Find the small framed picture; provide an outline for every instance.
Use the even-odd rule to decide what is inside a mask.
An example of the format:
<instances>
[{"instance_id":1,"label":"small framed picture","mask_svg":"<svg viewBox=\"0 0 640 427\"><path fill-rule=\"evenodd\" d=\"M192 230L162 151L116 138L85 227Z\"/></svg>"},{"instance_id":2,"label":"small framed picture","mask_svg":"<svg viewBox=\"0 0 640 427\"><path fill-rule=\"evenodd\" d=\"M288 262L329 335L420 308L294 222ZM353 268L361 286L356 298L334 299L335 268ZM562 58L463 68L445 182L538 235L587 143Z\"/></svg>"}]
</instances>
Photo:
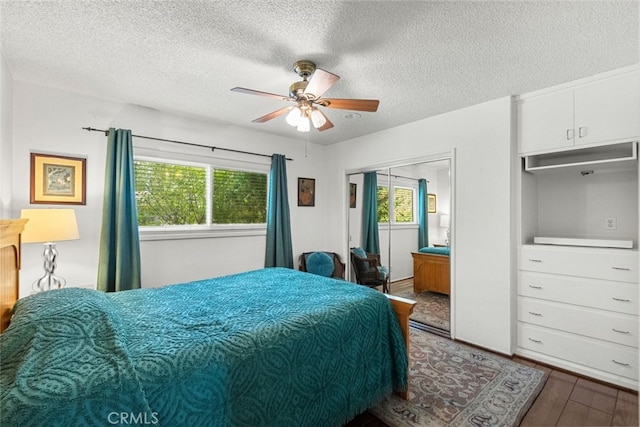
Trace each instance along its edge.
<instances>
[{"instance_id":1,"label":"small framed picture","mask_svg":"<svg viewBox=\"0 0 640 427\"><path fill-rule=\"evenodd\" d=\"M298 177L298 206L315 206L315 179L309 178L302 178Z\"/></svg>"},{"instance_id":2,"label":"small framed picture","mask_svg":"<svg viewBox=\"0 0 640 427\"><path fill-rule=\"evenodd\" d=\"M356 208L356 200L357 188L357 184L355 183L350 183L350 195L349 193L350 199L350 208Z\"/></svg>"},{"instance_id":3,"label":"small framed picture","mask_svg":"<svg viewBox=\"0 0 640 427\"><path fill-rule=\"evenodd\" d=\"M427 208L428 208L427 212L430 213L436 213L436 195L434 194L427 194Z\"/></svg>"},{"instance_id":4,"label":"small framed picture","mask_svg":"<svg viewBox=\"0 0 640 427\"><path fill-rule=\"evenodd\" d=\"M30 204L69 204L86 205L86 158L81 158L35 153L31 153L30 168Z\"/></svg>"}]
</instances>

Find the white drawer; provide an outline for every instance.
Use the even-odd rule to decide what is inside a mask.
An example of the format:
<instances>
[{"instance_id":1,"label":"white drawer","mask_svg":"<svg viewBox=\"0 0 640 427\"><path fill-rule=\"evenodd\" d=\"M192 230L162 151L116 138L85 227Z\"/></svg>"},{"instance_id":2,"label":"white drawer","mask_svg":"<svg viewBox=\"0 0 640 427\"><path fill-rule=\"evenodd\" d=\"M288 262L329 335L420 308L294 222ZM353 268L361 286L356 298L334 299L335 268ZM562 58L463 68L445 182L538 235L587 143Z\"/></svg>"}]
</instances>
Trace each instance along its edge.
<instances>
[{"instance_id":1,"label":"white drawer","mask_svg":"<svg viewBox=\"0 0 640 427\"><path fill-rule=\"evenodd\" d=\"M518 320L525 322L607 341L638 348L638 316L621 314L581 307L523 297L518 297Z\"/></svg>"},{"instance_id":2,"label":"white drawer","mask_svg":"<svg viewBox=\"0 0 640 427\"><path fill-rule=\"evenodd\" d=\"M601 280L524 271L519 271L518 276L518 295L525 296L589 307L636 315L639 313L639 293L637 284Z\"/></svg>"},{"instance_id":3,"label":"white drawer","mask_svg":"<svg viewBox=\"0 0 640 427\"><path fill-rule=\"evenodd\" d=\"M638 381L638 350L633 348L614 344L594 339L553 330L524 323L518 321L518 346L523 348L557 358L576 363L602 371L628 378Z\"/></svg>"},{"instance_id":4,"label":"white drawer","mask_svg":"<svg viewBox=\"0 0 640 427\"><path fill-rule=\"evenodd\" d=\"M594 248L568 247L537 245L521 245L519 269L523 270L593 278L634 283L638 283L639 275L638 276L639 263L638 252L634 250Z\"/></svg>"}]
</instances>

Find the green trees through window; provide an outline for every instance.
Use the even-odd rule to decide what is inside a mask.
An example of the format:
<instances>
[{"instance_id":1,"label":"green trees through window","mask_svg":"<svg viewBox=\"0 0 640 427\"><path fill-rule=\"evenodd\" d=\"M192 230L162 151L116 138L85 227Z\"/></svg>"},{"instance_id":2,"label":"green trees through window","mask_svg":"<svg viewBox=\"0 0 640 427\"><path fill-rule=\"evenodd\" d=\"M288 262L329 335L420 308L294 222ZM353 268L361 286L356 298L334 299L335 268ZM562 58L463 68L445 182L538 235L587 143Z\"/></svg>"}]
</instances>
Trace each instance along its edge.
<instances>
[{"instance_id":1,"label":"green trees through window","mask_svg":"<svg viewBox=\"0 0 640 427\"><path fill-rule=\"evenodd\" d=\"M266 223L267 178L267 174L254 173L239 171L215 169L213 175L213 215L212 222L216 224L245 224Z\"/></svg>"},{"instance_id":2,"label":"green trees through window","mask_svg":"<svg viewBox=\"0 0 640 427\"><path fill-rule=\"evenodd\" d=\"M264 224L266 220L267 174L224 169L216 169L210 165L191 165L154 161L135 160L134 164L136 184L136 199L140 226L172 226L226 224Z\"/></svg>"},{"instance_id":3,"label":"green trees through window","mask_svg":"<svg viewBox=\"0 0 640 427\"><path fill-rule=\"evenodd\" d=\"M415 189L406 187L392 186L393 208L393 223L415 223L414 214L414 199ZM389 187L383 186L378 186L377 190L378 208L378 223L389 223Z\"/></svg>"}]
</instances>

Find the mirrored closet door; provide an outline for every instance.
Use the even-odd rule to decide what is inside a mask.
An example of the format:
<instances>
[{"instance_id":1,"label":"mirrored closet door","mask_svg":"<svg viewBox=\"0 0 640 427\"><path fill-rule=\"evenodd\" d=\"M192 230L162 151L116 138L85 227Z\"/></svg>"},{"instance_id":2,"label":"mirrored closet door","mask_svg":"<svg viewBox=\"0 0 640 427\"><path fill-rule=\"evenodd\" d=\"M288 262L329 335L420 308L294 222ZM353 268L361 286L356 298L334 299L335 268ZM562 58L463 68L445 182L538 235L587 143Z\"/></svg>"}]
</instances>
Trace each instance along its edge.
<instances>
[{"instance_id":1,"label":"mirrored closet door","mask_svg":"<svg viewBox=\"0 0 640 427\"><path fill-rule=\"evenodd\" d=\"M350 190L349 195L349 247L373 250L371 231L372 214L375 209L377 239L381 263L389 273L389 293L418 301L412 320L419 325L437 329L447 335L450 330L450 271L449 254L451 206L450 159L445 159L362 172L349 175ZM350 281L358 282L352 261ZM370 189L373 175L375 179L375 190ZM373 206L370 201L375 198Z\"/></svg>"}]
</instances>

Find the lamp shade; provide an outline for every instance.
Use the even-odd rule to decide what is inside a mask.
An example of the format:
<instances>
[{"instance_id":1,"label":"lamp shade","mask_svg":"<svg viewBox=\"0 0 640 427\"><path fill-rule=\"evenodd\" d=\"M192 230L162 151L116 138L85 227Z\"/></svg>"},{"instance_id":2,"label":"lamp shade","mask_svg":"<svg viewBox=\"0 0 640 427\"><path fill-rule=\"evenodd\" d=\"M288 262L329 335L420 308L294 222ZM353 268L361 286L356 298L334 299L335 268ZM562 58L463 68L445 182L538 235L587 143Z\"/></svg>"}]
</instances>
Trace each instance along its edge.
<instances>
[{"instance_id":1,"label":"lamp shade","mask_svg":"<svg viewBox=\"0 0 640 427\"><path fill-rule=\"evenodd\" d=\"M74 209L23 209L20 217L29 219L25 226L22 236L22 243L51 242L79 239L79 235L75 213Z\"/></svg>"},{"instance_id":2,"label":"lamp shade","mask_svg":"<svg viewBox=\"0 0 640 427\"><path fill-rule=\"evenodd\" d=\"M326 120L324 116L317 108L313 108L311 111L311 119L314 127L316 128L320 128L324 125L326 124Z\"/></svg>"},{"instance_id":3,"label":"lamp shade","mask_svg":"<svg viewBox=\"0 0 640 427\"><path fill-rule=\"evenodd\" d=\"M447 228L450 226L450 219L449 215L443 214L441 215L440 216L440 227Z\"/></svg>"}]
</instances>

